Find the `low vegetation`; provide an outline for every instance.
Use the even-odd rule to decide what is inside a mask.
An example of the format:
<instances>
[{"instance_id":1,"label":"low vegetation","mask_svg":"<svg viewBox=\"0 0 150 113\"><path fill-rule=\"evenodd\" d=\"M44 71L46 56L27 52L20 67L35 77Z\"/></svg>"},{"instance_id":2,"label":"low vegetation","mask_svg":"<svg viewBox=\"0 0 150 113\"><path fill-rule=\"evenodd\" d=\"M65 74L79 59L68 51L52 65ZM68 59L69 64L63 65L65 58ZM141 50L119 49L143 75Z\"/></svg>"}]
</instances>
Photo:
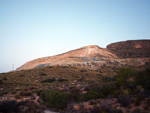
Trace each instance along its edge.
<instances>
[{"instance_id":1,"label":"low vegetation","mask_svg":"<svg viewBox=\"0 0 150 113\"><path fill-rule=\"evenodd\" d=\"M88 70L83 69L74 67L65 67L58 66L54 67L45 67L32 70L28 70L15 72L11 72L4 74L0 74L0 93L1 97L6 97L14 95L15 101L4 101L7 100L0 101L0 112L10 112L12 111L17 113L21 109L21 105L28 106L30 112L34 112L34 109L39 105L35 104L32 109L29 106L35 99L34 95L37 94L40 98L38 102L41 106L46 106L49 108L53 108L57 111L62 111L66 110L66 113L69 112L69 107L80 103L81 109L85 101L86 102L90 102L88 103L94 107L90 109L91 113L107 112L114 113L122 113L124 108L132 108L132 104L137 107L143 104L144 113L150 110L150 76L150 68L142 70L137 70L130 68L120 68L111 75L106 75L106 73L102 73L100 70L96 71ZM121 108L119 109L114 107L107 109L108 105L102 104L97 104L102 100L108 100L106 99L112 100L116 99L115 102L119 104ZM22 99L30 97L30 101L28 100L22 103L18 103L16 100ZM45 108L41 107L39 110L39 112ZM103 105L99 107L98 105ZM136 110L134 108L134 113ZM73 107L72 110L76 107ZM113 74L116 73L115 76ZM11 108L8 110L7 108ZM141 113L141 108L140 111Z\"/></svg>"},{"instance_id":2,"label":"low vegetation","mask_svg":"<svg viewBox=\"0 0 150 113\"><path fill-rule=\"evenodd\" d=\"M42 91L40 94L40 96L43 100L49 104L49 106L54 107L58 109L62 109L65 108L69 101L69 95L67 93L61 92L57 90L45 90L47 91Z\"/></svg>"},{"instance_id":3,"label":"low vegetation","mask_svg":"<svg viewBox=\"0 0 150 113\"><path fill-rule=\"evenodd\" d=\"M47 83L55 82L57 80L54 78L50 78L52 79L47 79L40 82L42 83L46 83L49 82Z\"/></svg>"},{"instance_id":4,"label":"low vegetation","mask_svg":"<svg viewBox=\"0 0 150 113\"><path fill-rule=\"evenodd\" d=\"M44 108L42 106L38 106L38 105L32 102L27 101L23 102L18 102L14 100L13 101L10 100L6 101L0 102L0 112L3 113L41 113L42 112Z\"/></svg>"}]
</instances>

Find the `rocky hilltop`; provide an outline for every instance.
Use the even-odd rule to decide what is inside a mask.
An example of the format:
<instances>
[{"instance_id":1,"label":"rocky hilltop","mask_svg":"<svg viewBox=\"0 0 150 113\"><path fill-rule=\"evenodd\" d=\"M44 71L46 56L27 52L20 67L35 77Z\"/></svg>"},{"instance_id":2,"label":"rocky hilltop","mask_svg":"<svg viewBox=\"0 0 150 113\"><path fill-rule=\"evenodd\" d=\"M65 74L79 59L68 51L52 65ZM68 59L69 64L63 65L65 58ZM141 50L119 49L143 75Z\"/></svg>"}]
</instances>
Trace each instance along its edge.
<instances>
[{"instance_id":1,"label":"rocky hilltop","mask_svg":"<svg viewBox=\"0 0 150 113\"><path fill-rule=\"evenodd\" d=\"M80 65L85 64L85 65L94 61L98 61L103 59L101 58L114 59L118 57L116 55L111 53L112 52L107 51L107 49L100 48L99 46L95 45L90 45L92 46L87 46L74 50L70 51L66 53L54 56L41 58L30 61L26 63L22 66L17 69L18 70L26 69L30 69L40 67L54 65Z\"/></svg>"},{"instance_id":2,"label":"rocky hilltop","mask_svg":"<svg viewBox=\"0 0 150 113\"><path fill-rule=\"evenodd\" d=\"M19 70L30 69L42 67L47 66L57 66L55 65L64 66L79 66L85 68L92 69L94 70L106 67L120 67L129 65L130 66L140 66L148 64L150 64L150 40L133 40L129 41L125 41L121 42L113 43L107 46L107 48L100 48L99 46L95 45L87 46L74 50L58 55L49 57L39 58L28 62L23 65L16 70Z\"/></svg>"},{"instance_id":3,"label":"rocky hilltop","mask_svg":"<svg viewBox=\"0 0 150 113\"><path fill-rule=\"evenodd\" d=\"M106 47L109 49L132 49L130 48L134 49L132 48L136 49L140 49L139 48L145 49L149 48L150 50L150 40L129 40L127 41L123 41L110 44Z\"/></svg>"},{"instance_id":4,"label":"rocky hilltop","mask_svg":"<svg viewBox=\"0 0 150 113\"><path fill-rule=\"evenodd\" d=\"M128 41L123 41L110 44L107 47L107 49L111 52L115 54L120 58L141 58L150 57L150 40L130 40Z\"/></svg>"}]
</instances>

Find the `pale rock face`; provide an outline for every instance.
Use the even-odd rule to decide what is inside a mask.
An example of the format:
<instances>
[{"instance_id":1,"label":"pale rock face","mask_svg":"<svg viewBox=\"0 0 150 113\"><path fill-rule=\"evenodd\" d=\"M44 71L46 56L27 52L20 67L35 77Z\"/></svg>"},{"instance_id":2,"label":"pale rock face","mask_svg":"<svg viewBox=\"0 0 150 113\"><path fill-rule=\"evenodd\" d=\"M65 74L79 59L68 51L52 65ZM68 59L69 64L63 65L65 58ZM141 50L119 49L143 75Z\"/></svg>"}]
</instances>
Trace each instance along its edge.
<instances>
[{"instance_id":1,"label":"pale rock face","mask_svg":"<svg viewBox=\"0 0 150 113\"><path fill-rule=\"evenodd\" d=\"M42 58L37 59L30 61L26 63L22 66L17 69L18 70L27 69L31 69L43 64L60 65L69 63L68 64L78 63L87 62L86 58L87 60L88 58L90 62L92 59L93 58L109 58L113 59L117 58L117 56L111 53L105 49L98 47L100 46L94 45L90 45L92 46L87 46L74 50L70 51L66 53L54 56Z\"/></svg>"},{"instance_id":2,"label":"pale rock face","mask_svg":"<svg viewBox=\"0 0 150 113\"><path fill-rule=\"evenodd\" d=\"M138 44L133 47L137 48L142 48L142 46Z\"/></svg>"}]
</instances>

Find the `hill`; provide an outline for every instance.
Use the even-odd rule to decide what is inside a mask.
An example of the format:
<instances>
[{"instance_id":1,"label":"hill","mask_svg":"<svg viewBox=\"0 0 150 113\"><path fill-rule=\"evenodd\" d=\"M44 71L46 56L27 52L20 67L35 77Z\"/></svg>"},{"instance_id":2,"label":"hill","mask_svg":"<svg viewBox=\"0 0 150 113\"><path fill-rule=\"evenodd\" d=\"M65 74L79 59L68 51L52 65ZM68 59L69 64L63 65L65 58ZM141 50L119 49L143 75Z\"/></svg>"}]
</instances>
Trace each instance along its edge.
<instances>
[{"instance_id":1,"label":"hill","mask_svg":"<svg viewBox=\"0 0 150 113\"><path fill-rule=\"evenodd\" d=\"M87 46L61 54L55 56L40 58L30 61L21 66L22 67L17 68L17 70L21 70L30 69L48 66L69 66L80 67L88 69L96 70L101 69L104 67L113 67L132 66L143 66L149 64L150 64L150 40L132 40L128 41L125 41L113 43L107 46L107 48L100 48L99 46L95 45Z\"/></svg>"},{"instance_id":2,"label":"hill","mask_svg":"<svg viewBox=\"0 0 150 113\"><path fill-rule=\"evenodd\" d=\"M128 41L124 41L113 43L108 45L107 48L108 50L116 55L120 58L145 58L150 57L150 40L130 40Z\"/></svg>"},{"instance_id":3,"label":"hill","mask_svg":"<svg viewBox=\"0 0 150 113\"><path fill-rule=\"evenodd\" d=\"M105 49L101 48L100 47L96 45L91 45L93 46L87 46L74 50L70 51L66 53L54 56L41 58L30 61L26 63L22 66L17 69L18 70L26 69L30 69L40 67L46 66L59 65L74 65L72 66L84 65L88 67L90 67L87 65L91 65L91 62L95 61L99 61L103 59L101 58L107 58L112 59L117 58L117 56L111 53Z\"/></svg>"},{"instance_id":4,"label":"hill","mask_svg":"<svg viewBox=\"0 0 150 113\"><path fill-rule=\"evenodd\" d=\"M137 42L135 41L127 41L122 44L122 42L115 43L111 45L106 48L101 48L95 45L83 47L75 50L70 51L66 53L54 56L36 59L28 62L21 67L16 71L5 73L0 73L0 112L5 113L44 113L48 112L55 111L54 113L59 113L57 112L66 113L97 113L101 112L110 113L138 113L142 112L145 113L149 113L150 107L150 57L144 57L145 54L143 50L143 56L135 56L135 54L131 54L131 56L126 57L128 53L127 49L132 49L136 53L137 49L143 49L141 50L149 49L148 44L142 46L141 42L137 41L139 45L140 46L135 46L133 43ZM117 49L126 50L124 54L119 54L116 51ZM132 43L127 47L128 43Z\"/></svg>"}]
</instances>

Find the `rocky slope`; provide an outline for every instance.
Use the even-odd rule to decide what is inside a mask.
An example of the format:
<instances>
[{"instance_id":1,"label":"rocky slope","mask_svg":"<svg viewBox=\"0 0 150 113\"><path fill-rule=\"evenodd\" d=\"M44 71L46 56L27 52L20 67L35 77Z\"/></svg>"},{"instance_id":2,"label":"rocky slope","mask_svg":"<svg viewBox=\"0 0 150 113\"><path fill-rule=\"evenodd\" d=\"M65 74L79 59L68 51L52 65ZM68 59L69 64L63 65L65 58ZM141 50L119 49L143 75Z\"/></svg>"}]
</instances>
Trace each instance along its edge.
<instances>
[{"instance_id":1,"label":"rocky slope","mask_svg":"<svg viewBox=\"0 0 150 113\"><path fill-rule=\"evenodd\" d=\"M30 69L42 67L47 66L54 66L58 65L67 66L79 66L81 67L95 70L98 69L105 67L113 67L132 66L141 66L145 65L150 64L150 40L138 40L132 41L134 40L130 41L125 41L121 42L113 43L107 46L107 48L100 48L99 46L95 45L87 46L74 50L70 51L66 53L54 56L41 58L30 61L26 63L22 66L17 69L18 70Z\"/></svg>"},{"instance_id":2,"label":"rocky slope","mask_svg":"<svg viewBox=\"0 0 150 113\"><path fill-rule=\"evenodd\" d=\"M98 61L103 59L101 58L114 59L118 57L105 49L98 47L100 46L94 45L92 45L90 46L83 47L75 50L70 51L66 53L54 56L41 58L30 61L26 63L22 66L17 69L18 70L26 69L30 69L38 67L48 66L53 65L78 65L83 64L90 63L94 61Z\"/></svg>"},{"instance_id":3,"label":"rocky slope","mask_svg":"<svg viewBox=\"0 0 150 113\"><path fill-rule=\"evenodd\" d=\"M110 44L107 47L107 49L111 52L115 54L120 58L141 58L150 57L150 40L130 40L128 41L123 41Z\"/></svg>"},{"instance_id":4,"label":"rocky slope","mask_svg":"<svg viewBox=\"0 0 150 113\"><path fill-rule=\"evenodd\" d=\"M113 43L108 45L107 48L112 49L126 49L137 48L135 49L139 48L142 48L147 49L145 48L150 48L150 40L127 40L129 41L124 41Z\"/></svg>"}]
</instances>

